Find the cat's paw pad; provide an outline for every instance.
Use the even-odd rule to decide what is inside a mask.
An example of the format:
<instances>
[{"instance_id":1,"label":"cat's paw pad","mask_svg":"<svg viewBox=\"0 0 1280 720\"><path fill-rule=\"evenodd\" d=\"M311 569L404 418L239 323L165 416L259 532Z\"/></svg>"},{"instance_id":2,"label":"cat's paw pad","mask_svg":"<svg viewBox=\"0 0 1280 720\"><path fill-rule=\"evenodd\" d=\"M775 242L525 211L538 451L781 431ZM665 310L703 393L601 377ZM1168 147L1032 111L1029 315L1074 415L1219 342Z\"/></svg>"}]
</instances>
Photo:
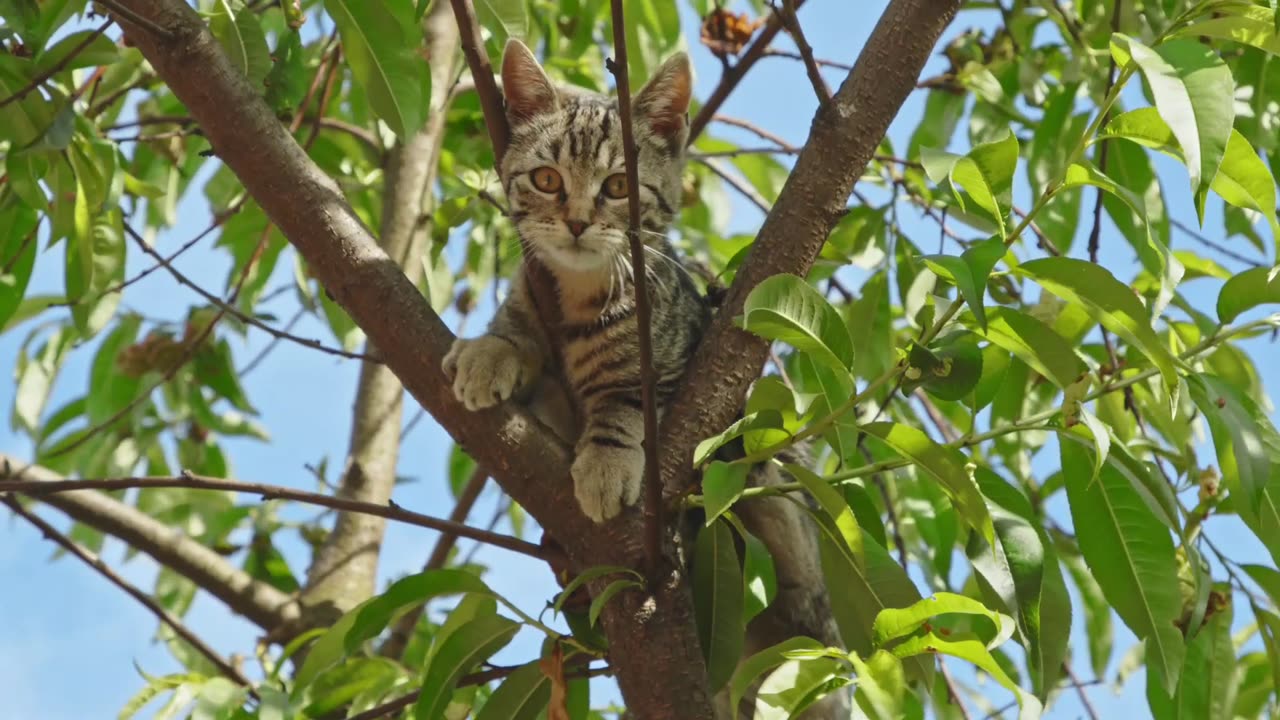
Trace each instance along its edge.
<instances>
[{"instance_id":1,"label":"cat's paw pad","mask_svg":"<svg viewBox=\"0 0 1280 720\"><path fill-rule=\"evenodd\" d=\"M643 480L644 458L642 450L638 447L619 448L599 445L588 442L580 449L571 468L576 497L583 512L596 523L601 523L618 515L624 507L634 504L639 498Z\"/></svg>"},{"instance_id":2,"label":"cat's paw pad","mask_svg":"<svg viewBox=\"0 0 1280 720\"><path fill-rule=\"evenodd\" d=\"M452 379L454 395L469 410L488 408L508 399L518 390L531 381L533 372L512 343L502 338L488 335L472 339L458 339L443 360L443 371Z\"/></svg>"}]
</instances>

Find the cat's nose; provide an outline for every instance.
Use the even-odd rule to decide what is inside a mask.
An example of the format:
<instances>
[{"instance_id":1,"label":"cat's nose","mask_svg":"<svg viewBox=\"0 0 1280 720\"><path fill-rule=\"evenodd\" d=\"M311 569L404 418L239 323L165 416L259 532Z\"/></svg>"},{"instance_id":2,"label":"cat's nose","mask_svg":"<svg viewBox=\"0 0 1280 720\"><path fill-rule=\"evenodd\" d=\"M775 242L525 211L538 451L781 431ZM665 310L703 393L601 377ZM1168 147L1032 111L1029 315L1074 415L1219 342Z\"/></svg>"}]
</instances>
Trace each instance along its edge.
<instances>
[{"instance_id":1,"label":"cat's nose","mask_svg":"<svg viewBox=\"0 0 1280 720\"><path fill-rule=\"evenodd\" d=\"M576 238L582 235L588 225L587 221L577 220L566 220L565 222L571 234Z\"/></svg>"}]
</instances>

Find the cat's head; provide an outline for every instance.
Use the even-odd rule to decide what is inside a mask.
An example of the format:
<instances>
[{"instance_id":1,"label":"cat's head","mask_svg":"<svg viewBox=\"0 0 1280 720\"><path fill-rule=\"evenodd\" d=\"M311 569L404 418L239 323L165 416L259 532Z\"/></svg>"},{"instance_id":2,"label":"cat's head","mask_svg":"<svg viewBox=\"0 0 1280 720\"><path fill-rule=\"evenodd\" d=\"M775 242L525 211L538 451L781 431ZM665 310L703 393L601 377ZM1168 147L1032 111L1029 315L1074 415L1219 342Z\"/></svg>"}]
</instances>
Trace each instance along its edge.
<instances>
[{"instance_id":1,"label":"cat's head","mask_svg":"<svg viewBox=\"0 0 1280 720\"><path fill-rule=\"evenodd\" d=\"M501 71L511 138L502 165L502 179L517 229L527 246L552 267L578 272L608 271L622 257L628 257L628 193L618 110L615 98L552 83L526 45L512 39L506 46ZM642 236L648 245L662 237L680 204L684 147L688 133L687 112L693 87L689 59L684 53L676 53L656 70L651 80L635 95L631 106L637 150Z\"/></svg>"}]
</instances>

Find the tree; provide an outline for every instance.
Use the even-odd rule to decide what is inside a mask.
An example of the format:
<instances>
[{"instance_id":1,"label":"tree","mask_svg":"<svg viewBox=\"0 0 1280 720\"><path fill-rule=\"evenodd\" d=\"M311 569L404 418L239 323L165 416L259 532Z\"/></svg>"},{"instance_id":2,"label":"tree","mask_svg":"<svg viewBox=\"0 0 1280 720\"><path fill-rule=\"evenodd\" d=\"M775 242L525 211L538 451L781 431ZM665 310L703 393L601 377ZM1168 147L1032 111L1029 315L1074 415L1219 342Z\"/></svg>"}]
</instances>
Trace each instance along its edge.
<instances>
[{"instance_id":1,"label":"tree","mask_svg":"<svg viewBox=\"0 0 1280 720\"><path fill-rule=\"evenodd\" d=\"M755 692L755 705L783 717L854 683L859 717L970 716L971 708L1031 717L1075 694L1092 715L1085 676L1103 677L1111 663L1113 615L1138 638L1116 673L1145 669L1147 702L1154 717L1254 717L1276 712L1280 586L1280 446L1257 361L1280 318L1254 309L1280 300L1274 260L1280 89L1268 73L1280 19L1272 7L1234 0L971 6L989 27L947 35L943 73L919 76L960 6L949 0L890 0L852 67L815 58L793 0L740 15L695 0L703 42L724 67L691 119L691 160L678 235L719 309L658 432L645 506L599 527L578 512L568 479L569 451L515 404L472 414L455 402L439 366L454 336L441 317L467 318L487 288L501 288L518 255L492 168L506 141L501 101L490 67L508 37L523 37L564 81L605 88L607 56L619 86L637 85L684 38L676 6L648 0L587 2L332 0L322 3L150 0L0 2L0 147L6 160L0 194L0 330L20 337L11 423L32 445L29 456L0 455L5 506L153 610L186 673L148 679L126 715L167 692L172 710L217 717L456 717L586 717L585 678L611 673L634 717L713 717L713 697ZM316 466L321 492L229 480L228 440L266 434L244 389L239 337L254 332L361 363L347 461L335 484ZM768 552L736 516L776 494L799 500L814 521L842 649L796 635L746 658L743 628L778 595ZM411 512L393 502L405 391L453 437L456 504L448 518ZM819 107L802 146L719 110L742 79L770 55L792 55L812 86ZM564 587L548 620L493 592L480 569L450 553L460 536L546 562ZM181 619L199 591L260 627L269 644L252 670L229 661ZM442 532L422 571L379 589L376 572L387 519ZM781 488L744 488L744 462L710 461L711 448L735 440L757 462L807 439L817 459ZM120 300L150 272L168 272L201 297L177 327ZM546 532L539 543L465 524L489 477ZM291 263L298 314L324 318L337 344L296 336L265 309L269 282ZM211 233L234 267L221 294L188 279L172 261ZM164 567L155 592L141 591L96 556L110 535ZM185 196L205 197L213 223L166 257L154 246ZM331 508L297 525L314 548L303 580L285 562L279 505ZM94 348L89 382L70 403L46 408L54 376L84 345ZM486 663L524 627L547 635L539 655L516 667ZM765 214L757 229L730 234L720 211L730 190ZM27 292L31 276L60 261L66 279L57 298ZM885 136L911 94L926 96L904 144ZM444 617L420 609L435 597L459 598ZM692 538L677 532L686 517L706 519ZM979 693L964 682L976 672L996 681ZM1068 647L1072 625L1086 628L1086 647ZM44 505L75 521L62 532ZM1201 249L1174 249L1175 229Z\"/></svg>"}]
</instances>

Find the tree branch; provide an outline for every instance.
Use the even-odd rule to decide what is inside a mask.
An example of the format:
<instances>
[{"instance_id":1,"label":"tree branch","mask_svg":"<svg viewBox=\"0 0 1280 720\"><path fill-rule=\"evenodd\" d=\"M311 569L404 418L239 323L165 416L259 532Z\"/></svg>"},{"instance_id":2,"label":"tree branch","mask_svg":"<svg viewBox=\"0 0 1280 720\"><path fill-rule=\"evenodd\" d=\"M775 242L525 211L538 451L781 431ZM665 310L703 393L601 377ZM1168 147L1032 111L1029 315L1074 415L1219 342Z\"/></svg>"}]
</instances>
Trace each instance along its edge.
<instances>
[{"instance_id":1,"label":"tree branch","mask_svg":"<svg viewBox=\"0 0 1280 720\"><path fill-rule=\"evenodd\" d=\"M225 676L237 684L247 688L252 696L257 697L251 682L229 662L210 647L197 635L190 630L176 617L157 603L154 599L126 580L113 570L95 554L78 544L34 513L27 510L14 497L0 495L0 502L6 505L13 512L41 531L45 538L53 542L90 567L142 605L159 620L211 662Z\"/></svg>"},{"instance_id":2,"label":"tree branch","mask_svg":"<svg viewBox=\"0 0 1280 720\"><path fill-rule=\"evenodd\" d=\"M691 145L713 118L732 92L758 60L765 55L769 45L783 27L782 19L778 13L773 13L768 19L753 43L742 53L732 67L727 67L716 87L703 103L698 112L691 121L688 141ZM803 0L799 0L794 4L798 7L803 4Z\"/></svg>"},{"instance_id":3,"label":"tree branch","mask_svg":"<svg viewBox=\"0 0 1280 720\"><path fill-rule=\"evenodd\" d=\"M77 490L41 496L41 501L58 509L79 522L117 538L185 577L261 628L279 637L290 634L300 615L298 605L286 594L265 583L256 580L211 549L138 510L96 490ZM21 481L36 481L53 484L65 481L63 477L48 469L25 463L0 452L0 479Z\"/></svg>"},{"instance_id":4,"label":"tree branch","mask_svg":"<svg viewBox=\"0 0 1280 720\"><path fill-rule=\"evenodd\" d=\"M24 86L11 95L0 100L0 109L14 102L24 99L27 95L64 68L109 28L113 21L109 19L88 35L56 63L43 72L36 75Z\"/></svg>"},{"instance_id":5,"label":"tree branch","mask_svg":"<svg viewBox=\"0 0 1280 720\"><path fill-rule=\"evenodd\" d=\"M959 7L959 0L892 0L873 32L853 69L831 101L819 109L806 144L704 338L675 396L681 399L668 409L662 427L664 489L672 497L688 489L694 445L708 433L727 426L738 414L745 391L760 372L767 357L768 343L734 325L749 291L766 278L783 272L805 277L832 228L844 212L849 195L876 150L895 114L913 89L929 53Z\"/></svg>"},{"instance_id":6,"label":"tree branch","mask_svg":"<svg viewBox=\"0 0 1280 720\"><path fill-rule=\"evenodd\" d=\"M782 0L780 13L785 27L796 45L806 70L810 82L821 105L829 101L831 97L831 92L822 75L814 56L812 48L805 37L797 16L795 0Z\"/></svg>"},{"instance_id":7,"label":"tree branch","mask_svg":"<svg viewBox=\"0 0 1280 720\"><path fill-rule=\"evenodd\" d=\"M104 491L137 488L184 488L243 493L261 496L263 500L283 499L401 522L463 537L518 553L545 560L548 556L539 545L515 538L407 510L392 502L386 505L380 505L280 486L208 477L188 473L177 477L134 477L51 481L41 480L0 479L0 492L15 492L30 496L44 498L52 494L88 490Z\"/></svg>"},{"instance_id":8,"label":"tree branch","mask_svg":"<svg viewBox=\"0 0 1280 720\"><path fill-rule=\"evenodd\" d=\"M610 0L615 59L607 66L615 78L627 187L631 190L627 193L629 216L628 235L635 296L641 385L641 402L643 419L644 485L644 529L646 563L651 576L658 568L664 530L662 522L662 492L658 461L659 445L655 388L657 381L653 360L651 320L652 312L647 283L645 248L639 234L641 220L637 155L632 119L624 14L622 0Z\"/></svg>"}]
</instances>

